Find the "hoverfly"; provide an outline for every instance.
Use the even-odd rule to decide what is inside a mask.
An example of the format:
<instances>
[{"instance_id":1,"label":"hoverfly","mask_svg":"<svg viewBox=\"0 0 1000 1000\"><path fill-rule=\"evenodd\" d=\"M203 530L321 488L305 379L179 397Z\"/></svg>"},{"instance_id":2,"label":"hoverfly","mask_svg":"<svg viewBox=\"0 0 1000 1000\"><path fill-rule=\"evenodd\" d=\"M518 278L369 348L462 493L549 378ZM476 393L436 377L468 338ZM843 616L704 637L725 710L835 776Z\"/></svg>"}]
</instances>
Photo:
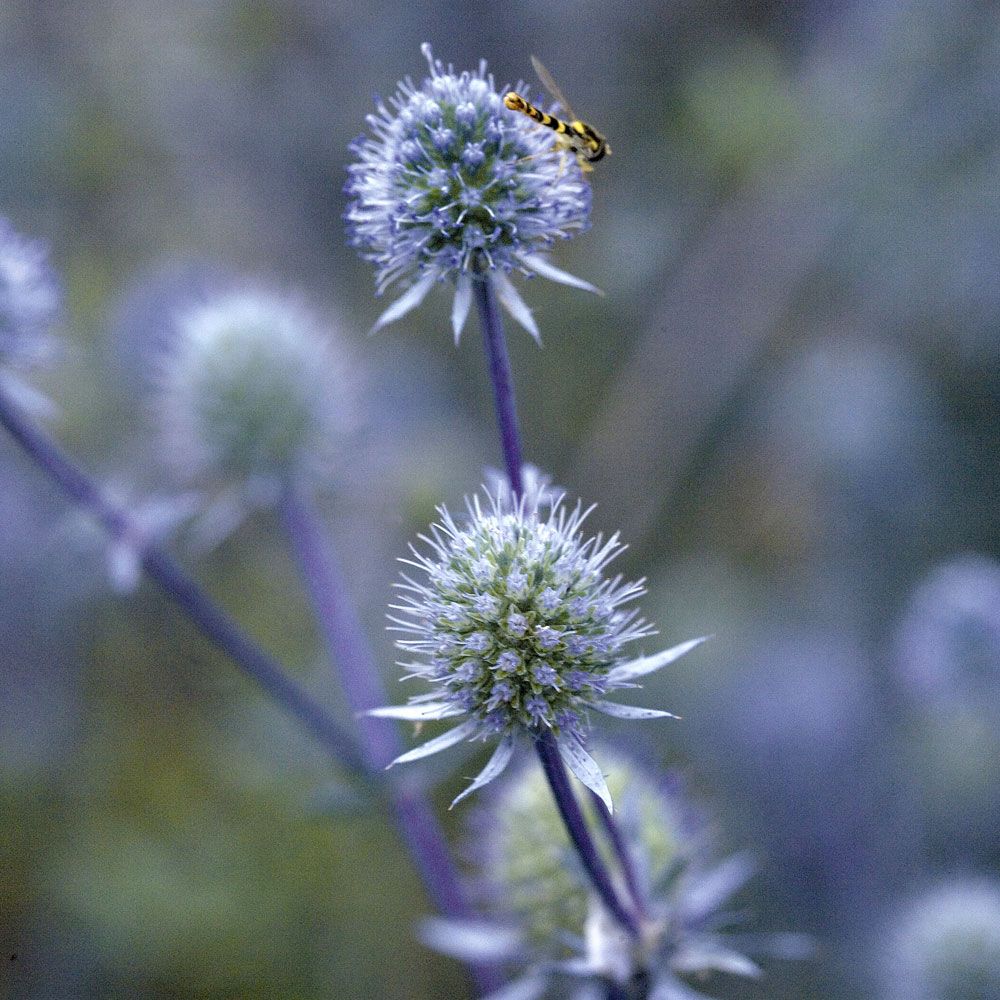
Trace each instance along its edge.
<instances>
[{"instance_id":1,"label":"hoverfly","mask_svg":"<svg viewBox=\"0 0 1000 1000\"><path fill-rule=\"evenodd\" d=\"M540 124L557 132L557 143L575 155L583 172L593 171L592 164L611 154L612 150L606 138L590 125L577 118L552 76L535 56L531 56L531 61L542 84L570 120L566 121L540 110L514 91L508 92L504 97L504 104L509 109L524 114Z\"/></svg>"}]
</instances>

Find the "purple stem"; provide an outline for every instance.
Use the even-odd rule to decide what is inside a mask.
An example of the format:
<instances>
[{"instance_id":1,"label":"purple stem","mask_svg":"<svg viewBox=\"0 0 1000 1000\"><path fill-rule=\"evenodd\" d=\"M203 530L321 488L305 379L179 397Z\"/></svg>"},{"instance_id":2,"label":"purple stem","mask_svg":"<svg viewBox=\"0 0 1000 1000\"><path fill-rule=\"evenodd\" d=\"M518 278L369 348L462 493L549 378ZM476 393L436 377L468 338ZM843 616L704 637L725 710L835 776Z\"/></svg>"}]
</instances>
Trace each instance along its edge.
<instances>
[{"instance_id":1,"label":"purple stem","mask_svg":"<svg viewBox=\"0 0 1000 1000\"><path fill-rule=\"evenodd\" d=\"M367 710L387 704L386 693L372 652L350 596L330 534L321 523L309 494L289 488L281 501L281 515L337 679L352 712L357 715L363 753L370 768L379 774L403 750L392 723L363 715ZM466 894L450 855L444 833L425 795L394 781L383 782L382 789L392 809L398 830L411 855L427 891L439 911L453 918L467 918L472 914ZM500 986L497 969L480 965L471 967L481 992L488 993Z\"/></svg>"},{"instance_id":2,"label":"purple stem","mask_svg":"<svg viewBox=\"0 0 1000 1000\"><path fill-rule=\"evenodd\" d=\"M478 270L473 285L484 341L508 480L515 498L523 495L522 456L512 376L499 308L493 284L487 272ZM580 807L572 791L564 765L550 732L535 743L561 815L584 868L609 911L633 934L638 934L638 925L634 915L626 909L618 898L605 865L596 849ZM627 851L627 847L611 816L607 815L605 822L617 854L621 857L629 888L638 905L640 898L633 887L635 870Z\"/></svg>"},{"instance_id":3,"label":"purple stem","mask_svg":"<svg viewBox=\"0 0 1000 1000\"><path fill-rule=\"evenodd\" d=\"M365 771L364 764L352 740L337 724L328 713L288 676L280 665L255 645L182 568L160 547L143 539L141 531L124 510L108 502L97 483L68 458L51 438L31 423L11 399L0 389L0 422L18 443L73 501L90 512L114 538L131 537L139 550L143 569L181 608L209 639L230 656L240 669L260 686L270 698L297 720L322 743L338 762L356 772Z\"/></svg>"},{"instance_id":4,"label":"purple stem","mask_svg":"<svg viewBox=\"0 0 1000 1000\"><path fill-rule=\"evenodd\" d=\"M554 796L556 804L573 845L589 878L608 912L634 937L639 937L640 929L635 914L624 905L612 883L606 867L598 852L587 825L584 815L574 794L554 737L550 730L546 730L536 738L535 745L541 764Z\"/></svg>"},{"instance_id":5,"label":"purple stem","mask_svg":"<svg viewBox=\"0 0 1000 1000\"><path fill-rule=\"evenodd\" d=\"M617 823L600 796L591 791L591 799L621 867L627 887L637 912L643 916L647 916L646 900L638 876L633 857Z\"/></svg>"},{"instance_id":6,"label":"purple stem","mask_svg":"<svg viewBox=\"0 0 1000 1000\"><path fill-rule=\"evenodd\" d=\"M483 335L506 471L515 499L523 494L522 469L522 454L516 409L513 380L499 307L492 281L488 273L477 273L473 280L474 292Z\"/></svg>"}]
</instances>

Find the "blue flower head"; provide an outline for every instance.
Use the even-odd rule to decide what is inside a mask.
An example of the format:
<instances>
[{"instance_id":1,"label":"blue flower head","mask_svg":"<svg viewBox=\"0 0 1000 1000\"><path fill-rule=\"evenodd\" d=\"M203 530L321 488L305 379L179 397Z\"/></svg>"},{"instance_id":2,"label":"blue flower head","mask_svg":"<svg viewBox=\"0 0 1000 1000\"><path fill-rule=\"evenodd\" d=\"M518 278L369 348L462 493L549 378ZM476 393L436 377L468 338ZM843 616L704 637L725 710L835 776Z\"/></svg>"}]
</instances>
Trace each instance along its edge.
<instances>
[{"instance_id":1,"label":"blue flower head","mask_svg":"<svg viewBox=\"0 0 1000 1000\"><path fill-rule=\"evenodd\" d=\"M24 239L0 216L0 359L6 364L22 365L40 360L48 354L51 344L47 335L60 305L60 292L48 262L47 248L42 242Z\"/></svg>"},{"instance_id":2,"label":"blue flower head","mask_svg":"<svg viewBox=\"0 0 1000 1000\"><path fill-rule=\"evenodd\" d=\"M703 984L714 971L746 976L759 976L758 966L743 954L730 901L752 872L747 855L720 858L709 818L688 800L679 774L655 774L627 755L605 747L600 755L609 785L619 805L617 824L633 864L633 884L642 900L641 933L633 939L604 910L576 859L544 775L537 764L515 770L491 788L470 815L467 853L474 867L482 917L473 921L435 919L425 923L423 937L429 945L455 957L494 962L518 974L507 988L526 1000L556 994L578 1000L608 994L607 985L615 983L621 995L632 995L630 984L646 981L649 991L633 994L674 1000L708 1000L687 981ZM767 935L757 939L765 951L803 958L809 943L799 935ZM608 844L602 844L605 864L621 879L618 859ZM593 802L588 798L584 806L592 823L599 823Z\"/></svg>"},{"instance_id":3,"label":"blue flower head","mask_svg":"<svg viewBox=\"0 0 1000 1000\"><path fill-rule=\"evenodd\" d=\"M429 538L430 554L413 552L413 560L404 560L427 576L423 582L404 575L394 628L406 636L396 644L416 660L402 665L431 684L431 692L415 696L408 705L376 709L373 715L417 721L464 717L457 727L400 757L395 763L419 759L467 739L501 737L500 744L486 768L457 801L499 775L510 761L518 734L553 733L565 763L581 781L610 803L610 795L600 768L584 749L589 710L629 720L669 716L667 712L623 705L605 699L608 693L635 686L636 678L666 665L703 641L697 638L654 656L626 659L625 646L653 632L629 605L645 591L641 583L606 577L605 568L623 548L616 537L582 537L582 507L566 508L559 497L541 507L526 494L515 507L504 496L487 494L485 505L477 497L468 506L468 522L460 526L443 507Z\"/></svg>"},{"instance_id":4,"label":"blue flower head","mask_svg":"<svg viewBox=\"0 0 1000 1000\"><path fill-rule=\"evenodd\" d=\"M435 283L447 280L456 286L451 321L457 343L468 314L475 280L490 275L502 305L538 340L538 331L530 312L510 280L511 273L536 274L591 291L598 289L552 265L545 254L557 241L589 227L590 189L575 158L556 148L553 133L505 107L483 60L476 72L457 73L434 58L428 44L421 46L431 72L419 87L407 77L387 104L380 101L368 121L372 133L357 140L352 148L359 161L351 165L345 191L351 199L345 216L351 244L376 265L378 295L397 282L407 290L378 319L375 329L397 319L420 304Z\"/></svg>"},{"instance_id":5,"label":"blue flower head","mask_svg":"<svg viewBox=\"0 0 1000 1000\"><path fill-rule=\"evenodd\" d=\"M199 532L205 547L224 537L252 507L273 505L288 487L329 485L336 481L345 443L354 422L354 383L335 335L299 298L247 283L178 305L173 317L173 339L161 357L156 411L167 453L185 481L215 493L217 498L201 520Z\"/></svg>"},{"instance_id":6,"label":"blue flower head","mask_svg":"<svg viewBox=\"0 0 1000 1000\"><path fill-rule=\"evenodd\" d=\"M40 416L52 413L52 404L21 379L21 373L49 360L53 355L56 343L50 332L60 307L61 291L49 265L47 247L40 241L26 239L15 231L4 218L0 216L0 384L16 402Z\"/></svg>"},{"instance_id":7,"label":"blue flower head","mask_svg":"<svg viewBox=\"0 0 1000 1000\"><path fill-rule=\"evenodd\" d=\"M1000 884L996 879L961 876L927 889L903 906L886 938L882 955L885 1000L976 1000L1000 995Z\"/></svg>"}]
</instances>

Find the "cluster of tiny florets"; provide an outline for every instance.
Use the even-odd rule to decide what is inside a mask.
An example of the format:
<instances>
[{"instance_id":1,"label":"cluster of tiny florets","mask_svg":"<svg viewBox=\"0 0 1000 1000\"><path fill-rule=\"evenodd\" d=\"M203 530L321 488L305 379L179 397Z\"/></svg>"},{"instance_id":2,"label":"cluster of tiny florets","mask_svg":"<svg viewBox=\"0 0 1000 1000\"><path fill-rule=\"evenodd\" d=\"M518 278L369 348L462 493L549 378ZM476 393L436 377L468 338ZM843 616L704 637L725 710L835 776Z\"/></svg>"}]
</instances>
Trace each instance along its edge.
<instances>
[{"instance_id":1,"label":"cluster of tiny florets","mask_svg":"<svg viewBox=\"0 0 1000 1000\"><path fill-rule=\"evenodd\" d=\"M159 412L174 459L191 477L276 488L305 475L320 474L329 464L333 444L342 435L350 407L345 402L350 393L341 367L315 317L298 300L263 290L252 289L227 292L178 310L173 343L162 361Z\"/></svg>"},{"instance_id":2,"label":"cluster of tiny florets","mask_svg":"<svg viewBox=\"0 0 1000 1000\"><path fill-rule=\"evenodd\" d=\"M883 996L888 1000L979 1000L1000 995L1000 884L993 878L960 878L928 890L906 907L886 942L884 971L886 987Z\"/></svg>"},{"instance_id":3,"label":"cluster of tiny florets","mask_svg":"<svg viewBox=\"0 0 1000 1000\"><path fill-rule=\"evenodd\" d=\"M532 952L554 955L566 949L566 942L579 936L587 917L590 891L574 860L573 851L543 772L537 765L528 765L505 779L469 817L469 852L479 875L485 907L501 921L516 922L530 943ZM617 821L646 880L655 885L669 870L678 872L706 856L710 845L709 830L701 815L684 799L677 775L654 775L623 754L604 748L601 753L602 770L618 807ZM605 844L605 862L614 870L617 861ZM592 821L598 822L592 799L584 803Z\"/></svg>"},{"instance_id":4,"label":"cluster of tiny florets","mask_svg":"<svg viewBox=\"0 0 1000 1000\"><path fill-rule=\"evenodd\" d=\"M622 547L615 538L581 538L582 511L555 504L544 517L524 503L514 508L495 499L485 508L476 500L470 507L469 523L460 528L445 510L429 541L434 553L428 557L416 553L413 564L426 571L427 583L407 579L401 585L407 601L395 608L407 615L396 624L417 637L400 640L400 647L427 660L409 665L436 686L436 696L481 721L486 731L500 734L518 728L574 733L582 730L583 713L608 690L607 676L625 644L652 631L636 614L621 607L642 593L642 584L604 578L603 569Z\"/></svg>"},{"instance_id":5,"label":"cluster of tiny florets","mask_svg":"<svg viewBox=\"0 0 1000 1000\"><path fill-rule=\"evenodd\" d=\"M418 86L407 77L394 96L367 119L373 135L358 139L352 148L359 161L350 166L346 192L351 199L345 216L352 245L377 266L378 293L397 280L409 285L413 296L390 319L415 306L436 280L466 278L476 270L490 270L501 278L515 270L553 275L534 255L589 225L590 190L574 157L554 148L552 133L506 108L483 61L476 72L456 73L431 56L429 46L423 47L432 74Z\"/></svg>"},{"instance_id":6,"label":"cluster of tiny florets","mask_svg":"<svg viewBox=\"0 0 1000 1000\"><path fill-rule=\"evenodd\" d=\"M44 359L51 352L52 342L48 333L60 305L60 292L48 262L47 248L41 241L26 239L17 233L4 218L0 218L0 361L15 367L25 367Z\"/></svg>"}]
</instances>

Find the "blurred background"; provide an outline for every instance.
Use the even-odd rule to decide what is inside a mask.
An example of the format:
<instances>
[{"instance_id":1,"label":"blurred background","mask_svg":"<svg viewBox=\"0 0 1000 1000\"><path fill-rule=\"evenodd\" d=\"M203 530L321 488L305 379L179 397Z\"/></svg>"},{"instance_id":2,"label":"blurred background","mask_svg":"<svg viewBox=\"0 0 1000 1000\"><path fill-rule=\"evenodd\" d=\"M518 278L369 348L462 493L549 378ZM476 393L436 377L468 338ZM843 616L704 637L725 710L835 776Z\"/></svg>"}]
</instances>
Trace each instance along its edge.
<instances>
[{"instance_id":1,"label":"blurred background","mask_svg":"<svg viewBox=\"0 0 1000 1000\"><path fill-rule=\"evenodd\" d=\"M390 684L395 656L382 627L399 556L442 501L456 506L500 460L481 348L474 328L453 348L445 293L372 339L365 335L379 313L371 270L347 248L341 219L348 144L402 75L424 76L421 41L459 69L487 58L499 85L531 76L530 53L544 60L583 117L609 136L615 154L593 174L593 230L556 251L556 264L605 288L605 299L539 281L524 288L546 346L509 329L528 458L597 509L592 527L621 531L631 546L618 569L650 580L644 609L667 645L707 632L717 638L649 683L642 702L675 710L685 721L626 729L656 761L683 768L732 848L751 847L760 868L741 900L749 928L810 932L818 951L811 962L769 962L762 983L712 982L719 998L878 998L905 974L906 949L894 946L922 894L1000 878L1000 185L1000 8L988 0L928 0L464 4L340 4L339 0L5 1L0 10L0 210L23 232L46 239L66 290L62 361L34 381L61 409L52 426L65 447L122 495L141 498L177 491L160 456L149 403L153 358L172 298L216 273L251 276L305 295L351 347L367 400L361 449L347 453L325 509ZM0 435L0 997L284 998L470 996L463 968L416 943L414 925L430 906L379 810L339 801L332 765L147 583L125 594L109 586L104 547L8 439ZM341 712L291 563L272 516L254 514L206 555L175 547L203 583L319 697ZM446 805L459 785L444 774L438 801ZM462 808L445 818L459 840Z\"/></svg>"}]
</instances>

